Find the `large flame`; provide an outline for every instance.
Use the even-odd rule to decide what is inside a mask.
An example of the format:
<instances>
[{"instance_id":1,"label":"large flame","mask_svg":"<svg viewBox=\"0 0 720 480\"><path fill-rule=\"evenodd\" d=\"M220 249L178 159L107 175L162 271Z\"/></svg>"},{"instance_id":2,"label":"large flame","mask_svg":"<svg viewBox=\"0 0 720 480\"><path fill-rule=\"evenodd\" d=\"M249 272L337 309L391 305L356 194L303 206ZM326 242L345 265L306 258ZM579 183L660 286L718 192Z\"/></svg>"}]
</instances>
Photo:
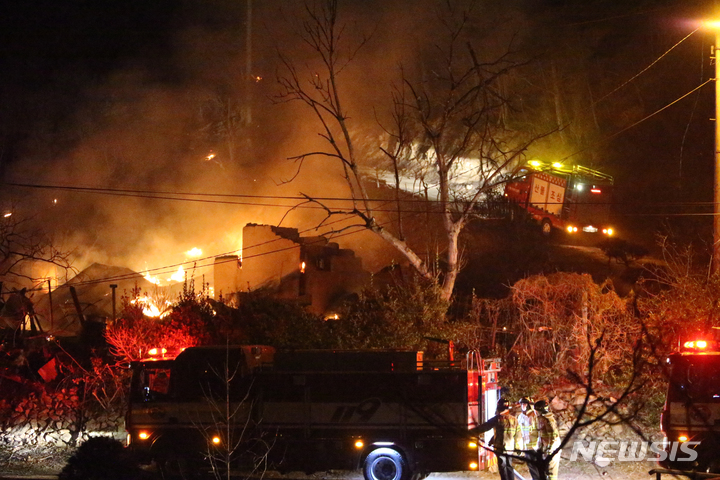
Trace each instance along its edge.
<instances>
[{"instance_id":1,"label":"large flame","mask_svg":"<svg viewBox=\"0 0 720 480\"><path fill-rule=\"evenodd\" d=\"M149 274L150 273L146 271L144 277L147 281L156 285L160 285L160 280L157 276L153 276Z\"/></svg>"},{"instance_id":2,"label":"large flame","mask_svg":"<svg viewBox=\"0 0 720 480\"><path fill-rule=\"evenodd\" d=\"M131 301L132 304L140 304L143 310L143 314L152 318L163 318L170 313L172 304L169 300L160 298L152 298L146 294Z\"/></svg>"},{"instance_id":3,"label":"large flame","mask_svg":"<svg viewBox=\"0 0 720 480\"><path fill-rule=\"evenodd\" d=\"M185 280L185 272L182 266L182 264L177 271L168 279L169 281L182 282Z\"/></svg>"},{"instance_id":4,"label":"large flame","mask_svg":"<svg viewBox=\"0 0 720 480\"><path fill-rule=\"evenodd\" d=\"M176 272L174 272L171 276L167 278L166 282L181 282L185 281L185 270L181 264ZM147 270L143 278L149 282L159 286L163 286L164 282L159 276L153 276Z\"/></svg>"}]
</instances>

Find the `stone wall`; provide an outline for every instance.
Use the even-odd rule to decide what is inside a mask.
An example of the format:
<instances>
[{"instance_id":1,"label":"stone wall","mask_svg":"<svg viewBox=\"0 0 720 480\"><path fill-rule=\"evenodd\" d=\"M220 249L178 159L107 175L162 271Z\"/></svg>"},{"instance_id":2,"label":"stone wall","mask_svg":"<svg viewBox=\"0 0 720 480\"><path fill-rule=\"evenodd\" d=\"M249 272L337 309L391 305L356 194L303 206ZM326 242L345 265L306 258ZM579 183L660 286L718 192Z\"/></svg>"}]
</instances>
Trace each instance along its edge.
<instances>
[{"instance_id":1,"label":"stone wall","mask_svg":"<svg viewBox=\"0 0 720 480\"><path fill-rule=\"evenodd\" d=\"M624 402L617 407L618 416L614 411L609 413L601 420L576 431L573 440L592 441L611 440L615 441L626 440L640 440L639 431L648 439L657 440L661 435L658 425L648 425L643 423L642 419L634 417L624 421L622 417L631 417L632 407L628 407L628 402ZM549 389L543 392L539 398L547 398L550 403L550 409L556 418L561 436L566 435L578 417L580 409L585 400L587 393L585 389L576 385L567 385ZM588 420L596 418L607 411L608 407L615 404L622 391L599 384L594 387L594 395L588 396L588 404L582 420ZM631 403L637 399L630 397Z\"/></svg>"},{"instance_id":2,"label":"stone wall","mask_svg":"<svg viewBox=\"0 0 720 480\"><path fill-rule=\"evenodd\" d=\"M105 412L92 402L83 403L76 387L71 387L49 392L45 391L31 392L23 398L16 401L4 399L0 401L0 442L13 446L41 446L72 447L93 436L111 436L119 440L125 441L124 416L122 412Z\"/></svg>"}]
</instances>

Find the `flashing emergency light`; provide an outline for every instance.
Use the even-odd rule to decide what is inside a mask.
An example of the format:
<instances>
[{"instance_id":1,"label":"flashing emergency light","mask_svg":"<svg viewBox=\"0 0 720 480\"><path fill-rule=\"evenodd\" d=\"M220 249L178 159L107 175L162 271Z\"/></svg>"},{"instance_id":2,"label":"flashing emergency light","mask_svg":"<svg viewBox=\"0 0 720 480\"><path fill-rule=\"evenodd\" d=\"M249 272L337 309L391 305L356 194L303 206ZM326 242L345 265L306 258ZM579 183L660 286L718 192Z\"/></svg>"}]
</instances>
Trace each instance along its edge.
<instances>
[{"instance_id":1,"label":"flashing emergency light","mask_svg":"<svg viewBox=\"0 0 720 480\"><path fill-rule=\"evenodd\" d=\"M717 351L719 346L717 341L700 339L685 341L682 345L682 349L686 351L691 351L700 353L707 352L713 352Z\"/></svg>"},{"instance_id":2,"label":"flashing emergency light","mask_svg":"<svg viewBox=\"0 0 720 480\"><path fill-rule=\"evenodd\" d=\"M149 438L150 436L149 432L145 431L140 431L138 434L138 438L141 440L145 440Z\"/></svg>"},{"instance_id":3,"label":"flashing emergency light","mask_svg":"<svg viewBox=\"0 0 720 480\"><path fill-rule=\"evenodd\" d=\"M602 190L598 188L591 188L591 193L596 194L601 194L602 192Z\"/></svg>"},{"instance_id":4,"label":"flashing emergency light","mask_svg":"<svg viewBox=\"0 0 720 480\"><path fill-rule=\"evenodd\" d=\"M690 349L703 350L707 348L707 341L703 340L697 340L695 341L686 341L683 345L684 348Z\"/></svg>"},{"instance_id":5,"label":"flashing emergency light","mask_svg":"<svg viewBox=\"0 0 720 480\"><path fill-rule=\"evenodd\" d=\"M468 448L472 449L476 449L478 446L476 442L472 441L471 440L468 444Z\"/></svg>"},{"instance_id":6,"label":"flashing emergency light","mask_svg":"<svg viewBox=\"0 0 720 480\"><path fill-rule=\"evenodd\" d=\"M148 354L151 356L155 356L159 354L161 355L165 355L167 353L167 349L165 348L152 348L148 350Z\"/></svg>"},{"instance_id":7,"label":"flashing emergency light","mask_svg":"<svg viewBox=\"0 0 720 480\"><path fill-rule=\"evenodd\" d=\"M614 232L613 228L604 228L602 233L608 236L611 236L615 233Z\"/></svg>"},{"instance_id":8,"label":"flashing emergency light","mask_svg":"<svg viewBox=\"0 0 720 480\"><path fill-rule=\"evenodd\" d=\"M475 462L471 462L469 465L470 470L476 470L478 468L478 464Z\"/></svg>"},{"instance_id":9,"label":"flashing emergency light","mask_svg":"<svg viewBox=\"0 0 720 480\"><path fill-rule=\"evenodd\" d=\"M220 437L216 435L217 436L213 436L211 440L214 445L218 445L221 443L221 439Z\"/></svg>"},{"instance_id":10,"label":"flashing emergency light","mask_svg":"<svg viewBox=\"0 0 720 480\"><path fill-rule=\"evenodd\" d=\"M355 441L354 445L356 449L361 449L364 447L364 443L362 440L359 440Z\"/></svg>"},{"instance_id":11,"label":"flashing emergency light","mask_svg":"<svg viewBox=\"0 0 720 480\"><path fill-rule=\"evenodd\" d=\"M566 228L567 232L570 233L576 233L578 230L577 226L569 225Z\"/></svg>"},{"instance_id":12,"label":"flashing emergency light","mask_svg":"<svg viewBox=\"0 0 720 480\"><path fill-rule=\"evenodd\" d=\"M689 438L686 434L682 434L678 436L678 441L682 442L686 442L690 439Z\"/></svg>"}]
</instances>

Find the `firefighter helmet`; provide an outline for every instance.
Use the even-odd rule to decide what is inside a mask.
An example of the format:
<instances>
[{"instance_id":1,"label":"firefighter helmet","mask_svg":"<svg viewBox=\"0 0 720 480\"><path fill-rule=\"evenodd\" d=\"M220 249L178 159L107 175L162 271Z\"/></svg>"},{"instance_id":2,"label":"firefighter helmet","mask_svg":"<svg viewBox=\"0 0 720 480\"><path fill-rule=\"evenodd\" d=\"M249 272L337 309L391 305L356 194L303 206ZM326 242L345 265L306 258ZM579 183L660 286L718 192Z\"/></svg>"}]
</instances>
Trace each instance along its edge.
<instances>
[{"instance_id":1,"label":"firefighter helmet","mask_svg":"<svg viewBox=\"0 0 720 480\"><path fill-rule=\"evenodd\" d=\"M536 411L542 414L548 413L548 404L546 400L540 400L536 402L535 401L534 407Z\"/></svg>"},{"instance_id":2,"label":"firefighter helmet","mask_svg":"<svg viewBox=\"0 0 720 480\"><path fill-rule=\"evenodd\" d=\"M500 413L510 409L509 403L506 399L501 397L498 401L497 404L497 413Z\"/></svg>"},{"instance_id":3,"label":"firefighter helmet","mask_svg":"<svg viewBox=\"0 0 720 480\"><path fill-rule=\"evenodd\" d=\"M522 397L518 402L518 404L526 404L532 406L533 404L534 403L532 398L528 397Z\"/></svg>"}]
</instances>

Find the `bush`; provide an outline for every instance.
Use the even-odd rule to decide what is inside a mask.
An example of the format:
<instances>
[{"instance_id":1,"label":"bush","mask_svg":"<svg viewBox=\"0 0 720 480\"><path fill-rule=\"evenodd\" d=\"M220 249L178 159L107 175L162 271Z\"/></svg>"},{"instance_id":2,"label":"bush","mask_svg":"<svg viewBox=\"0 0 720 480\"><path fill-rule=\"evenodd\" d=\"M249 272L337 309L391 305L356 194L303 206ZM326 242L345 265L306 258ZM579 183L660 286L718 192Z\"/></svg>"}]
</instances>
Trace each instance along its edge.
<instances>
[{"instance_id":1,"label":"bush","mask_svg":"<svg viewBox=\"0 0 720 480\"><path fill-rule=\"evenodd\" d=\"M357 301L347 303L341 311L339 320L328 322L332 329L333 347L347 349L382 348L406 348L425 351L432 357L445 355L447 350L445 344L437 341L455 340L446 320L447 302L442 299L440 287L435 282L427 282L419 278L413 278L408 281L398 281L385 286L366 289Z\"/></svg>"},{"instance_id":2,"label":"bush","mask_svg":"<svg viewBox=\"0 0 720 480\"><path fill-rule=\"evenodd\" d=\"M139 464L130 451L126 450L120 441L106 437L94 437L83 443L69 459L67 463L58 476L58 480L134 480L149 478L147 473L140 469Z\"/></svg>"}]
</instances>

